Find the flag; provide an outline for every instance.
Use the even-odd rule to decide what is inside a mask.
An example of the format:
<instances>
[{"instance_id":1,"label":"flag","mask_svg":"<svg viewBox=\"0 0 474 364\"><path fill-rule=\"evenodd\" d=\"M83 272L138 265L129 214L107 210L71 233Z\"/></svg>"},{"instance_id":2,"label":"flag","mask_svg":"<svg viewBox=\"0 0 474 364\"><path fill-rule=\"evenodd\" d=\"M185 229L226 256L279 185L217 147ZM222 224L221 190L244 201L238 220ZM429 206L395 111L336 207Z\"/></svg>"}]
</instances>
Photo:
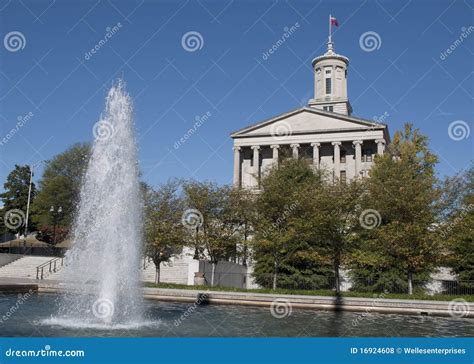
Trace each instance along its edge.
<instances>
[{"instance_id":1,"label":"flag","mask_svg":"<svg viewBox=\"0 0 474 364\"><path fill-rule=\"evenodd\" d=\"M335 26L338 27L338 25L339 25L337 20L336 18L331 16L330 19L330 24Z\"/></svg>"}]
</instances>

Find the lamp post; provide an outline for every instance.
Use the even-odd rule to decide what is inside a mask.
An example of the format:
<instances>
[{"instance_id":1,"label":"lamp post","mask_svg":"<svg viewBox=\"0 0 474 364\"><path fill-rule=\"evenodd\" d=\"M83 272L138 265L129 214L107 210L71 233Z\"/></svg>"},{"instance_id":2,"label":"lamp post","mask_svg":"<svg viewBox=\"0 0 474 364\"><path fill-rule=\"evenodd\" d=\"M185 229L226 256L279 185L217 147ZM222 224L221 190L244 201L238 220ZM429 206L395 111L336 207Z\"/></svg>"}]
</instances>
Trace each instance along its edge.
<instances>
[{"instance_id":1,"label":"lamp post","mask_svg":"<svg viewBox=\"0 0 474 364\"><path fill-rule=\"evenodd\" d=\"M28 226L29 214L31 198L32 183L32 179L34 174L34 170L37 166L46 161L42 160L31 166L30 167L30 176L28 192L27 207L26 214L25 229L24 233L25 239L26 239L28 232Z\"/></svg>"},{"instance_id":2,"label":"lamp post","mask_svg":"<svg viewBox=\"0 0 474 364\"><path fill-rule=\"evenodd\" d=\"M60 215L62 212L62 208L60 205L56 211L55 212L54 206L51 206L50 211L51 214L53 218L53 245L56 245L56 230L57 220Z\"/></svg>"}]
</instances>

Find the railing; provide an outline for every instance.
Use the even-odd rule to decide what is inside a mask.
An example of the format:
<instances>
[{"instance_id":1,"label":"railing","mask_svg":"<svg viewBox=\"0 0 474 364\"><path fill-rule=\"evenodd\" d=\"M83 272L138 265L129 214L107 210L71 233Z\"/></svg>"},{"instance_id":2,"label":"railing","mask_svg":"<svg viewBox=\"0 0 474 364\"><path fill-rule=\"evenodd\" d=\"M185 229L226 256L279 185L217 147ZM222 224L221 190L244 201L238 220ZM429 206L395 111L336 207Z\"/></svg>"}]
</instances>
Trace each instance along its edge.
<instances>
[{"instance_id":1,"label":"railing","mask_svg":"<svg viewBox=\"0 0 474 364\"><path fill-rule=\"evenodd\" d=\"M46 268L48 273L56 273L64 264L64 258L62 257L58 257L50 260L36 267L36 277L37 281L39 279L43 280L45 276L44 271Z\"/></svg>"},{"instance_id":2,"label":"railing","mask_svg":"<svg viewBox=\"0 0 474 364\"><path fill-rule=\"evenodd\" d=\"M371 293L375 295L380 295L392 293L399 294L406 294L408 291L408 283L401 280L373 280L364 278L340 277L339 286L342 292ZM299 275L277 274L277 288L282 289L298 291L335 291L336 285L336 277L319 275ZM462 295L474 295L474 281L428 279L424 281L413 281L413 294L419 294ZM271 289L273 285L273 274L255 274L216 272L214 276L214 285L226 287L249 288L262 288ZM205 281L209 285L212 279L211 272L206 271L204 275Z\"/></svg>"}]
</instances>

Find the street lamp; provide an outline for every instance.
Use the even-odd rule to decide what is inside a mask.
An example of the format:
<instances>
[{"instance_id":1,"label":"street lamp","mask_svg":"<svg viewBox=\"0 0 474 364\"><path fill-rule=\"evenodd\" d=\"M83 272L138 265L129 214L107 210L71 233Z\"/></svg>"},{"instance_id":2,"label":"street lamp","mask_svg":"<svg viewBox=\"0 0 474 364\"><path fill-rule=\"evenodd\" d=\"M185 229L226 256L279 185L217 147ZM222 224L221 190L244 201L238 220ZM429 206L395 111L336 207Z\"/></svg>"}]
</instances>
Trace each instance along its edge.
<instances>
[{"instance_id":1,"label":"street lamp","mask_svg":"<svg viewBox=\"0 0 474 364\"><path fill-rule=\"evenodd\" d=\"M62 212L62 208L60 205L56 211L55 212L54 206L51 206L50 211L50 212L53 217L53 245L57 244L56 243L56 227L58 218L61 214Z\"/></svg>"},{"instance_id":2,"label":"street lamp","mask_svg":"<svg viewBox=\"0 0 474 364\"><path fill-rule=\"evenodd\" d=\"M31 166L30 167L30 176L28 192L27 207L26 215L25 228L24 236L26 240L26 238L28 233L28 226L29 214L31 198L32 180L34 173L34 169L39 165L44 162L48 162L44 160L42 160Z\"/></svg>"}]
</instances>

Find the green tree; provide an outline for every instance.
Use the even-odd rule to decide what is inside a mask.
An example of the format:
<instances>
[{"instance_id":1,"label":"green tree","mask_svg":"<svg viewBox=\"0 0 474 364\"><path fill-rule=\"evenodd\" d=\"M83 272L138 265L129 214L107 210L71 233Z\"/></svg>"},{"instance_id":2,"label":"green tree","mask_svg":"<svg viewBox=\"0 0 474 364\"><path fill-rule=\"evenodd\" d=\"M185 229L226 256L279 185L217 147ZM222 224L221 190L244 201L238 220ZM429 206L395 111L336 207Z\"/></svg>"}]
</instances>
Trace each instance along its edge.
<instances>
[{"instance_id":1,"label":"green tree","mask_svg":"<svg viewBox=\"0 0 474 364\"><path fill-rule=\"evenodd\" d=\"M145 190L145 254L152 259L156 268L155 284L160 282L160 264L168 261L174 256L182 252L182 249L186 240L185 231L181 220L183 211L183 198L178 195L179 181L170 181L158 188L156 191L149 188Z\"/></svg>"},{"instance_id":2,"label":"green tree","mask_svg":"<svg viewBox=\"0 0 474 364\"><path fill-rule=\"evenodd\" d=\"M15 168L10 172L4 185L5 192L0 194L0 198L3 203L3 207L1 210L2 224L4 229L13 233L21 232L22 234L26 221L25 222L26 217L31 170L28 165L23 166L15 165ZM34 183L31 184L31 201L34 201L36 194L36 187ZM29 225L31 231L31 214L29 217Z\"/></svg>"},{"instance_id":3,"label":"green tree","mask_svg":"<svg viewBox=\"0 0 474 364\"><path fill-rule=\"evenodd\" d=\"M414 276L417 280L427 279L436 266L440 256L440 251L435 238L434 230L437 216L436 205L440 192L436 187L434 168L438 158L429 150L427 137L421 134L418 129L413 129L412 125L406 124L403 131L396 132L392 142L383 156L376 156L367 184L369 193L364 200L364 209L360 216L362 228L361 236L363 240L359 251L355 254L356 262L352 268L352 274L360 277L368 272L373 280L397 280L393 286L398 286L399 274L403 274L409 295L413 293Z\"/></svg>"},{"instance_id":4,"label":"green tree","mask_svg":"<svg viewBox=\"0 0 474 364\"><path fill-rule=\"evenodd\" d=\"M297 281L304 283L305 276L314 274L316 268L314 264L316 252L311 247L311 224L305 216L305 207L312 185L320 182L320 175L314 173L304 161L288 159L281 162L280 167L271 169L262 181L262 192L258 195L256 203L257 217L255 221L255 232L253 240L253 254L255 262L254 274L257 282L261 285L275 289L279 286L293 286Z\"/></svg>"},{"instance_id":5,"label":"green tree","mask_svg":"<svg viewBox=\"0 0 474 364\"><path fill-rule=\"evenodd\" d=\"M75 144L64 152L57 155L51 160L47 162L43 175L39 183L39 192L32 207L34 212L34 221L40 226L51 226L54 224L66 229L70 228L73 222L76 209L79 200L82 181L88 162L90 154L90 144ZM60 206L63 212L54 216L50 212L52 205L56 211Z\"/></svg>"},{"instance_id":6,"label":"green tree","mask_svg":"<svg viewBox=\"0 0 474 364\"><path fill-rule=\"evenodd\" d=\"M447 241L449 251L447 262L456 274L460 284L460 288L470 288L474 287L474 189L474 168L472 164L470 169L461 176L461 189L456 189L460 198L460 203L454 203L451 214L445 223L440 225L440 236L443 241Z\"/></svg>"},{"instance_id":7,"label":"green tree","mask_svg":"<svg viewBox=\"0 0 474 364\"><path fill-rule=\"evenodd\" d=\"M254 224L256 217L256 206L255 202L256 198L255 194L248 190L239 188L235 188L231 190L229 195L231 208L230 213L231 214L230 218L234 220L234 223L237 227L237 233L235 245L234 259L240 257L243 265L246 266L251 250L249 249L250 245L250 239L254 232Z\"/></svg>"},{"instance_id":8,"label":"green tree","mask_svg":"<svg viewBox=\"0 0 474 364\"><path fill-rule=\"evenodd\" d=\"M235 245L237 232L239 227L234 218L231 201L231 188L227 186L219 186L210 182L203 182L189 181L184 183L183 190L184 188L187 209L184 213L184 223L191 235L198 256L207 256L212 264L211 281L211 286L214 286L216 266L220 260L231 260L235 253Z\"/></svg>"},{"instance_id":9,"label":"green tree","mask_svg":"<svg viewBox=\"0 0 474 364\"><path fill-rule=\"evenodd\" d=\"M329 265L332 269L332 273L335 279L334 284L337 293L340 293L340 273L341 267L348 264L351 257L351 253L355 247L355 238L354 231L358 224L358 209L361 198L363 195L363 184L359 180L355 180L349 183L338 181L329 184L327 180L323 183L315 184L311 194L311 199L308 199L308 217L311 221L312 241L312 248L317 254L317 262L323 266Z\"/></svg>"}]
</instances>

